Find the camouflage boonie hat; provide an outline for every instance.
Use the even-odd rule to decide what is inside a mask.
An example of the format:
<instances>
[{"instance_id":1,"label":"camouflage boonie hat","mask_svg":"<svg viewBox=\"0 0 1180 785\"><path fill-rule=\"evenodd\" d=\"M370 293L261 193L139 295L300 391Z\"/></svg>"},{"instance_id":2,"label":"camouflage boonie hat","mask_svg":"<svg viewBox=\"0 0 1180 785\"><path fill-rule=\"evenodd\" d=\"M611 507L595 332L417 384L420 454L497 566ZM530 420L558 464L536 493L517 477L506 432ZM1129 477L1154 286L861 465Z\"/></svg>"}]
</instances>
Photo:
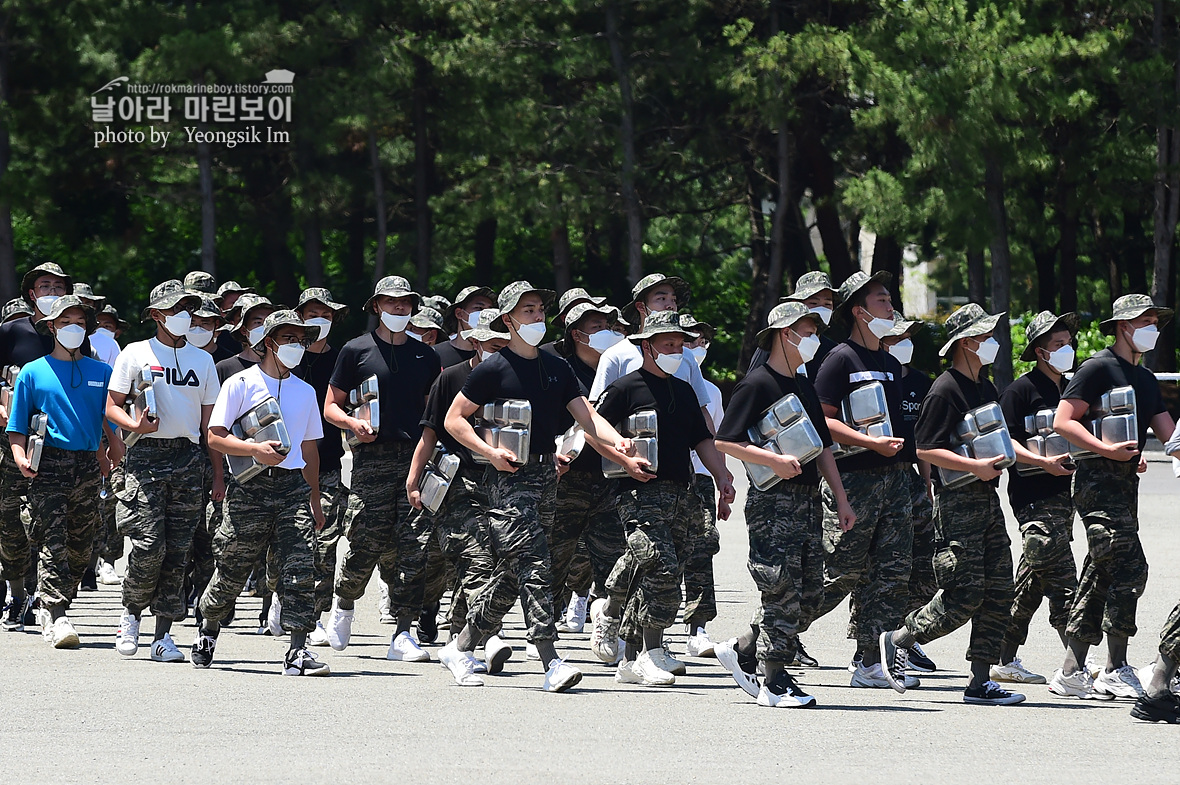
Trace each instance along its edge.
<instances>
[{"instance_id":1,"label":"camouflage boonie hat","mask_svg":"<svg viewBox=\"0 0 1180 785\"><path fill-rule=\"evenodd\" d=\"M118 328L125 330L130 328L129 323L120 317L119 313L115 307L107 303L101 310L100 313L111 316L115 319Z\"/></svg>"},{"instance_id":2,"label":"camouflage boonie hat","mask_svg":"<svg viewBox=\"0 0 1180 785\"><path fill-rule=\"evenodd\" d=\"M253 293L243 294L234 308L239 310L238 320L226 328L230 332L236 333L243 329L251 311L260 307L268 308L274 311L283 310L282 306L272 303L267 297Z\"/></svg>"},{"instance_id":3,"label":"camouflage boonie hat","mask_svg":"<svg viewBox=\"0 0 1180 785\"><path fill-rule=\"evenodd\" d=\"M837 292L826 272L819 271L811 271L801 276L796 282L794 291L783 300L792 301L803 301L825 290L832 291L834 296Z\"/></svg>"},{"instance_id":4,"label":"camouflage boonie hat","mask_svg":"<svg viewBox=\"0 0 1180 785\"><path fill-rule=\"evenodd\" d=\"M443 330L443 315L433 308L425 307L417 311L411 318L409 323L414 326L422 330L433 330L431 329Z\"/></svg>"},{"instance_id":5,"label":"camouflage boonie hat","mask_svg":"<svg viewBox=\"0 0 1180 785\"><path fill-rule=\"evenodd\" d=\"M689 313L681 312L680 319L682 326L697 333L708 341L712 341L716 332L715 328L711 325L697 319Z\"/></svg>"},{"instance_id":6,"label":"camouflage boonie hat","mask_svg":"<svg viewBox=\"0 0 1180 785\"><path fill-rule=\"evenodd\" d=\"M597 306L605 306L608 298L591 296L585 288L577 287L568 290L562 294L558 302L558 311L554 320L561 324L565 324L567 315L572 308L580 304L591 303Z\"/></svg>"},{"instance_id":7,"label":"camouflage boonie hat","mask_svg":"<svg viewBox=\"0 0 1180 785\"><path fill-rule=\"evenodd\" d=\"M1155 310L1159 321L1159 326L1166 324L1174 316L1174 309L1157 306L1149 296L1144 294L1128 294L1117 299L1113 305L1113 313L1112 317L1100 323L1100 329L1103 334L1110 335L1114 334L1116 322L1132 320L1149 310Z\"/></svg>"},{"instance_id":8,"label":"camouflage boonie hat","mask_svg":"<svg viewBox=\"0 0 1180 785\"><path fill-rule=\"evenodd\" d=\"M34 312L33 308L22 298L14 298L6 303L0 311L0 323L6 322L20 316L32 316Z\"/></svg>"},{"instance_id":9,"label":"camouflage boonie hat","mask_svg":"<svg viewBox=\"0 0 1180 785\"><path fill-rule=\"evenodd\" d=\"M649 315L644 321L641 330L627 338L634 343L639 343L644 340L663 334L682 334L686 340L691 341L699 337L699 334L690 331L682 325L679 312L674 311L661 311Z\"/></svg>"},{"instance_id":10,"label":"camouflage boonie hat","mask_svg":"<svg viewBox=\"0 0 1180 785\"><path fill-rule=\"evenodd\" d=\"M471 325L459 325L454 312L460 308L465 308L469 300L477 296L482 296L494 302L496 298L496 292L488 286L468 286L459 291L454 301L443 308L437 309L443 313L445 329L451 332L457 332L462 328L467 329Z\"/></svg>"},{"instance_id":11,"label":"camouflage boonie hat","mask_svg":"<svg viewBox=\"0 0 1180 785\"><path fill-rule=\"evenodd\" d=\"M74 283L72 293L82 299L92 301L93 307L98 310L102 309L106 302L106 297L96 295L90 285L86 283Z\"/></svg>"},{"instance_id":12,"label":"camouflage boonie hat","mask_svg":"<svg viewBox=\"0 0 1180 785\"><path fill-rule=\"evenodd\" d=\"M36 324L36 329L42 334L47 335L51 334L48 328L49 323L58 318L69 308L78 307L82 309L85 315L85 327L87 335L93 333L97 326L94 308L85 303L77 296L72 294L59 297L53 304L48 315L43 316Z\"/></svg>"},{"instance_id":13,"label":"camouflage boonie hat","mask_svg":"<svg viewBox=\"0 0 1180 785\"><path fill-rule=\"evenodd\" d=\"M913 334L921 330L924 325L921 321L906 319L900 311L895 310L894 315L894 327L887 333L885 337L900 337Z\"/></svg>"},{"instance_id":14,"label":"camouflage boonie hat","mask_svg":"<svg viewBox=\"0 0 1180 785\"><path fill-rule=\"evenodd\" d=\"M882 271L870 275L858 270L848 277L840 286L838 292L838 302L834 309L833 316L849 317L850 303L861 290L873 283L879 283L888 287L892 281L892 274Z\"/></svg>"},{"instance_id":15,"label":"camouflage boonie hat","mask_svg":"<svg viewBox=\"0 0 1180 785\"><path fill-rule=\"evenodd\" d=\"M254 293L256 290L252 287L246 287L239 284L238 282L230 280L220 285L216 292L216 299L220 300L226 293Z\"/></svg>"},{"instance_id":16,"label":"camouflage boonie hat","mask_svg":"<svg viewBox=\"0 0 1180 785\"><path fill-rule=\"evenodd\" d=\"M1000 320L1005 316L1006 312L988 315L980 305L973 303L969 303L956 310L948 319L945 324L948 339L945 345L939 350L939 356L945 357L957 340L978 336L993 332Z\"/></svg>"},{"instance_id":17,"label":"camouflage boonie hat","mask_svg":"<svg viewBox=\"0 0 1180 785\"><path fill-rule=\"evenodd\" d=\"M319 336L319 326L305 324L296 311L289 309L282 309L269 314L262 325L262 335L258 342L252 347L257 353L262 354L262 346L266 338L270 336L273 332L281 327L289 325L300 327L304 329L304 343L311 343Z\"/></svg>"},{"instance_id":18,"label":"camouflage boonie hat","mask_svg":"<svg viewBox=\"0 0 1180 785\"><path fill-rule=\"evenodd\" d=\"M565 315L561 325L567 329L572 327L587 314L594 313L605 315L610 322L617 322L619 313L615 307L590 301L576 304L571 307Z\"/></svg>"},{"instance_id":19,"label":"camouflage boonie hat","mask_svg":"<svg viewBox=\"0 0 1180 785\"><path fill-rule=\"evenodd\" d=\"M387 276L378 281L374 289L374 293L367 299L364 305L364 311L368 312L378 296L387 296L396 298L405 297L412 297L416 306L421 302L421 296L412 290L407 278L399 276Z\"/></svg>"},{"instance_id":20,"label":"camouflage boonie hat","mask_svg":"<svg viewBox=\"0 0 1180 785\"><path fill-rule=\"evenodd\" d=\"M632 322L637 322L641 321L636 305L645 298L649 291L661 285L666 284L672 286L677 300L677 309L686 307L691 295L691 289L687 282L678 277L671 277L658 273L654 273L641 279L632 289L632 301L622 309L622 316Z\"/></svg>"},{"instance_id":21,"label":"camouflage boonie hat","mask_svg":"<svg viewBox=\"0 0 1180 785\"><path fill-rule=\"evenodd\" d=\"M1045 309L1032 319L1025 329L1027 343L1019 357L1021 361L1035 361L1035 342L1041 337L1061 329L1067 329L1072 336L1076 335L1079 325L1079 319L1076 313L1070 312L1058 316Z\"/></svg>"},{"instance_id":22,"label":"camouflage boonie hat","mask_svg":"<svg viewBox=\"0 0 1180 785\"><path fill-rule=\"evenodd\" d=\"M347 313L349 309L347 305L334 301L333 297L329 289L321 287L312 287L301 292L295 307L296 311L300 310L303 306L310 302L318 302L331 309L337 318L342 318Z\"/></svg>"},{"instance_id":23,"label":"camouflage boonie hat","mask_svg":"<svg viewBox=\"0 0 1180 785\"><path fill-rule=\"evenodd\" d=\"M422 298L422 306L434 308L436 310L443 313L451 306L451 301L443 295L430 295Z\"/></svg>"},{"instance_id":24,"label":"camouflage boonie hat","mask_svg":"<svg viewBox=\"0 0 1180 785\"><path fill-rule=\"evenodd\" d=\"M31 306L34 300L29 300L27 294L32 287L36 279L44 275L53 275L64 279L67 291L72 292L73 280L58 264L51 262L43 262L34 267L24 274L21 280L21 295Z\"/></svg>"},{"instance_id":25,"label":"camouflage boonie hat","mask_svg":"<svg viewBox=\"0 0 1180 785\"><path fill-rule=\"evenodd\" d=\"M185 288L182 282L176 279L171 279L155 286L151 292L148 306L141 312L141 319L146 322L149 318L150 310L168 310L187 300L191 302L193 308L198 307L200 303L200 296Z\"/></svg>"},{"instance_id":26,"label":"camouflage boonie hat","mask_svg":"<svg viewBox=\"0 0 1180 785\"><path fill-rule=\"evenodd\" d=\"M462 331L460 335L464 340L473 339L481 342L506 337L504 333L495 330L494 325L499 322L501 312L496 308L490 308L480 311L476 327Z\"/></svg>"},{"instance_id":27,"label":"camouflage boonie hat","mask_svg":"<svg viewBox=\"0 0 1180 785\"><path fill-rule=\"evenodd\" d=\"M183 281L185 288L203 295L216 296L218 292L217 286L214 278L210 273L203 271L194 271L187 274Z\"/></svg>"},{"instance_id":28,"label":"camouflage boonie hat","mask_svg":"<svg viewBox=\"0 0 1180 785\"><path fill-rule=\"evenodd\" d=\"M224 319L219 308L211 296L201 297L201 303L192 313L193 318L214 318L224 323Z\"/></svg>"},{"instance_id":29,"label":"camouflage boonie hat","mask_svg":"<svg viewBox=\"0 0 1180 785\"><path fill-rule=\"evenodd\" d=\"M767 316L767 327L757 333L756 340L759 347L769 351L774 335L783 329L794 326L801 318L810 318L817 327L817 334L823 331L826 326L820 317L812 312L801 302L792 300L776 305Z\"/></svg>"},{"instance_id":30,"label":"camouflage boonie hat","mask_svg":"<svg viewBox=\"0 0 1180 785\"><path fill-rule=\"evenodd\" d=\"M555 291L533 287L528 281L514 281L499 293L497 306L501 314L508 314L516 307L523 296L530 293L541 295L543 302L543 307L547 310L553 303L556 296ZM503 327L503 332L507 332L507 326L502 321L498 323Z\"/></svg>"}]
</instances>

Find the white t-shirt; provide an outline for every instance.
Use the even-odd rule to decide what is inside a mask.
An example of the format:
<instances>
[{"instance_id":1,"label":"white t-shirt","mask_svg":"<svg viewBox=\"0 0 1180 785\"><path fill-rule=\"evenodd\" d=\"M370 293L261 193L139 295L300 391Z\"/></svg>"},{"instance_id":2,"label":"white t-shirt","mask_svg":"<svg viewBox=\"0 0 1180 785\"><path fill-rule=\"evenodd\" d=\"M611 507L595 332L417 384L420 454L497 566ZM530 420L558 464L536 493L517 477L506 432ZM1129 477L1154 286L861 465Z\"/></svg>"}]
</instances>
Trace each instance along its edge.
<instances>
[{"instance_id":1,"label":"white t-shirt","mask_svg":"<svg viewBox=\"0 0 1180 785\"><path fill-rule=\"evenodd\" d=\"M594 382L589 395L590 402L598 401L607 387L617 379L642 367L643 357L641 349L629 340L623 340L603 353L597 367ZM691 357L686 355L674 376L689 383L693 388L702 407L708 405L709 393L699 367Z\"/></svg>"},{"instance_id":2,"label":"white t-shirt","mask_svg":"<svg viewBox=\"0 0 1180 785\"><path fill-rule=\"evenodd\" d=\"M95 358L104 362L113 367L118 356L121 350L119 345L115 339L103 331L97 330L89 336L91 345Z\"/></svg>"},{"instance_id":3,"label":"white t-shirt","mask_svg":"<svg viewBox=\"0 0 1180 785\"><path fill-rule=\"evenodd\" d=\"M151 365L154 381L153 387L159 418L159 430L141 437L151 439L187 438L194 443L200 443L201 406L215 404L220 386L212 356L206 351L187 344L174 350L153 339L132 343L119 353L114 365L108 390L129 395L140 368L145 365Z\"/></svg>"},{"instance_id":4,"label":"white t-shirt","mask_svg":"<svg viewBox=\"0 0 1180 785\"><path fill-rule=\"evenodd\" d=\"M706 407L707 414L711 418L715 431L719 429L724 416L721 391L716 385L705 379L705 384L709 394L709 401ZM709 471L705 468L694 449L691 454L694 469L697 474L710 475ZM690 358L686 357L684 362L696 362Z\"/></svg>"},{"instance_id":5,"label":"white t-shirt","mask_svg":"<svg viewBox=\"0 0 1180 785\"><path fill-rule=\"evenodd\" d=\"M244 414L271 396L278 401L284 424L291 440L291 450L279 467L295 470L305 467L301 445L303 441L323 438L322 423L315 391L310 385L293 375L281 380L268 376L256 364L226 379L217 398L209 424L211 428L219 426L232 431L233 424Z\"/></svg>"}]
</instances>

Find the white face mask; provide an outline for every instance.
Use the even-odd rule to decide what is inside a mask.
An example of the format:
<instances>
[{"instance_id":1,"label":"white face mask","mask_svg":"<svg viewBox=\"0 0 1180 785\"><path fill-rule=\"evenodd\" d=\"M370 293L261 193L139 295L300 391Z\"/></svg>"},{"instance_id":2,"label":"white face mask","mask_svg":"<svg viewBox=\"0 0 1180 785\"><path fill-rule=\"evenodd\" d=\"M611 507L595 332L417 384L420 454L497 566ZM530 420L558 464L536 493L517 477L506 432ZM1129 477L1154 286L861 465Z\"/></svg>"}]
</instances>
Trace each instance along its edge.
<instances>
[{"instance_id":1,"label":"white face mask","mask_svg":"<svg viewBox=\"0 0 1180 785\"><path fill-rule=\"evenodd\" d=\"M482 363L488 360L496 354L495 352L480 349L480 359Z\"/></svg>"},{"instance_id":2,"label":"white face mask","mask_svg":"<svg viewBox=\"0 0 1180 785\"><path fill-rule=\"evenodd\" d=\"M894 322L890 319L885 319L874 317L866 323L865 323L871 333L879 339L885 337L894 328Z\"/></svg>"},{"instance_id":3,"label":"white face mask","mask_svg":"<svg viewBox=\"0 0 1180 785\"><path fill-rule=\"evenodd\" d=\"M305 324L319 327L319 332L316 341L325 339L328 335L333 324L331 320L323 317L316 317L305 321Z\"/></svg>"},{"instance_id":4,"label":"white face mask","mask_svg":"<svg viewBox=\"0 0 1180 785\"><path fill-rule=\"evenodd\" d=\"M206 329L193 327L188 330L186 337L188 343L198 348L203 348L208 345L214 335L213 331Z\"/></svg>"},{"instance_id":5,"label":"white face mask","mask_svg":"<svg viewBox=\"0 0 1180 785\"><path fill-rule=\"evenodd\" d=\"M191 314L183 311L176 314L166 316L163 322L164 329L171 335L175 337L181 337L186 336L191 325Z\"/></svg>"},{"instance_id":6,"label":"white face mask","mask_svg":"<svg viewBox=\"0 0 1180 785\"><path fill-rule=\"evenodd\" d=\"M470 329L474 329L478 326L479 316L481 312L479 309L474 311L469 311L468 316L467 323Z\"/></svg>"},{"instance_id":7,"label":"white face mask","mask_svg":"<svg viewBox=\"0 0 1180 785\"><path fill-rule=\"evenodd\" d=\"M813 334L805 337L801 336L798 343L791 342L788 336L787 341L796 347L804 364L811 361L815 356L820 348L821 342L818 336Z\"/></svg>"},{"instance_id":8,"label":"white face mask","mask_svg":"<svg viewBox=\"0 0 1180 785\"><path fill-rule=\"evenodd\" d=\"M544 338L546 331L546 326L543 321L531 324L521 324L512 319L517 333L521 339L531 346L536 346L540 344Z\"/></svg>"},{"instance_id":9,"label":"white face mask","mask_svg":"<svg viewBox=\"0 0 1180 785\"><path fill-rule=\"evenodd\" d=\"M108 337L113 340L116 338L115 333L109 329L100 327L95 330L95 333L100 333Z\"/></svg>"},{"instance_id":10,"label":"white face mask","mask_svg":"<svg viewBox=\"0 0 1180 785\"><path fill-rule=\"evenodd\" d=\"M1000 345L994 338L990 338L980 343L974 351L981 364L985 366L993 363L998 355Z\"/></svg>"},{"instance_id":11,"label":"white face mask","mask_svg":"<svg viewBox=\"0 0 1180 785\"><path fill-rule=\"evenodd\" d=\"M685 350L695 361L698 367L702 365L707 356L708 348L706 347L696 347Z\"/></svg>"},{"instance_id":12,"label":"white face mask","mask_svg":"<svg viewBox=\"0 0 1180 785\"><path fill-rule=\"evenodd\" d=\"M399 333L405 331L411 317L408 315L394 315L383 311L381 314L381 323L392 333Z\"/></svg>"},{"instance_id":13,"label":"white face mask","mask_svg":"<svg viewBox=\"0 0 1180 785\"><path fill-rule=\"evenodd\" d=\"M249 346L252 348L258 344L258 342L262 340L263 334L263 325L259 325L259 326L249 330L247 334Z\"/></svg>"},{"instance_id":14,"label":"white face mask","mask_svg":"<svg viewBox=\"0 0 1180 785\"><path fill-rule=\"evenodd\" d=\"M56 332L56 339L66 350L74 350L80 347L86 338L86 332L85 328L79 325L72 324L59 328Z\"/></svg>"},{"instance_id":15,"label":"white face mask","mask_svg":"<svg viewBox=\"0 0 1180 785\"><path fill-rule=\"evenodd\" d=\"M603 329L589 335L588 346L601 354L616 345L621 341L624 340L624 336L609 329Z\"/></svg>"},{"instance_id":16,"label":"white face mask","mask_svg":"<svg viewBox=\"0 0 1180 785\"><path fill-rule=\"evenodd\" d=\"M1072 369L1075 361L1075 351L1073 347L1066 345L1048 354L1047 363L1055 370L1060 373L1064 373Z\"/></svg>"},{"instance_id":17,"label":"white face mask","mask_svg":"<svg viewBox=\"0 0 1180 785\"><path fill-rule=\"evenodd\" d=\"M832 309L824 306L815 306L810 309L810 313L817 315L823 322L826 326L830 324L833 313Z\"/></svg>"},{"instance_id":18,"label":"white face mask","mask_svg":"<svg viewBox=\"0 0 1180 785\"><path fill-rule=\"evenodd\" d=\"M672 354L657 354L655 358L655 362L658 368L670 376L674 375L679 369L684 358L683 352Z\"/></svg>"},{"instance_id":19,"label":"white face mask","mask_svg":"<svg viewBox=\"0 0 1180 785\"><path fill-rule=\"evenodd\" d=\"M49 296L37 297L35 301L37 310L43 315L48 315L54 302L60 297L56 295L51 295Z\"/></svg>"},{"instance_id":20,"label":"white face mask","mask_svg":"<svg viewBox=\"0 0 1180 785\"><path fill-rule=\"evenodd\" d=\"M304 356L305 348L301 343L280 345L276 352L276 357L279 363L289 370L298 366Z\"/></svg>"},{"instance_id":21,"label":"white face mask","mask_svg":"<svg viewBox=\"0 0 1180 785\"><path fill-rule=\"evenodd\" d=\"M912 341L907 338L887 347L888 352L896 358L902 365L906 365L910 363L912 359L914 347Z\"/></svg>"},{"instance_id":22,"label":"white face mask","mask_svg":"<svg viewBox=\"0 0 1180 785\"><path fill-rule=\"evenodd\" d=\"M1147 325L1147 326L1135 329L1132 336L1132 342L1137 352L1147 352L1154 349L1159 337L1158 328L1154 325Z\"/></svg>"},{"instance_id":23,"label":"white face mask","mask_svg":"<svg viewBox=\"0 0 1180 785\"><path fill-rule=\"evenodd\" d=\"M406 333L407 337L420 342L424 342L424 335L416 333L412 331L407 330Z\"/></svg>"}]
</instances>

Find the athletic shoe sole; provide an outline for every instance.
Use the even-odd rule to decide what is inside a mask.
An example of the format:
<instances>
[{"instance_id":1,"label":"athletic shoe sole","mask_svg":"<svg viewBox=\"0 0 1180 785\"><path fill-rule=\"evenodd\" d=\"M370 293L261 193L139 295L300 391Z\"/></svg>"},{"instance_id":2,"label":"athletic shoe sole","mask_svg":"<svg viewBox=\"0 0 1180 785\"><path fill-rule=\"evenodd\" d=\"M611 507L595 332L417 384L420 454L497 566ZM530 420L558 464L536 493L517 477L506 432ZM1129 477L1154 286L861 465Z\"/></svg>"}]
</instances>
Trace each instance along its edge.
<instances>
[{"instance_id":1,"label":"athletic shoe sole","mask_svg":"<svg viewBox=\"0 0 1180 785\"><path fill-rule=\"evenodd\" d=\"M893 633L888 631L881 633L878 640L880 661L882 671L890 687L900 694L905 694L907 687L904 682L898 682L888 666L891 661L889 654L889 648L897 649L896 644L886 638Z\"/></svg>"},{"instance_id":2,"label":"athletic shoe sole","mask_svg":"<svg viewBox=\"0 0 1180 785\"><path fill-rule=\"evenodd\" d=\"M756 699L759 695L760 689L756 677L750 675L741 670L737 657L737 653L729 643L722 643L715 646L715 653L719 663L728 670L735 681L747 694Z\"/></svg>"},{"instance_id":3,"label":"athletic shoe sole","mask_svg":"<svg viewBox=\"0 0 1180 785\"><path fill-rule=\"evenodd\" d=\"M512 653L512 647L504 645L486 659L486 666L487 672L491 675L499 674L503 670L504 664L510 660Z\"/></svg>"}]
</instances>

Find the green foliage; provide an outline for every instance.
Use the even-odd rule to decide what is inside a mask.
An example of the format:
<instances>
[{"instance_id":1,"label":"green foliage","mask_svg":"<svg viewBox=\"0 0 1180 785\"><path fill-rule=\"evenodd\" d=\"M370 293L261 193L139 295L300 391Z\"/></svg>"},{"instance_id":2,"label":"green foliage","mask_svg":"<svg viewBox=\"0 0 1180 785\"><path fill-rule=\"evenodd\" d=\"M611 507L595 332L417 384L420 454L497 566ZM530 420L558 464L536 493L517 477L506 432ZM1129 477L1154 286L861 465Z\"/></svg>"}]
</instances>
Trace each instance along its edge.
<instances>
[{"instance_id":1,"label":"green foliage","mask_svg":"<svg viewBox=\"0 0 1180 785\"><path fill-rule=\"evenodd\" d=\"M1079 363L1111 345L1111 338L1101 332L1099 326L1100 320L1084 321L1080 326L1076 338L1076 361ZM1037 313L1031 311L1012 316L1010 324L1014 361L1014 373L1017 377L1035 368L1035 362L1016 360L1027 345L1025 328Z\"/></svg>"}]
</instances>

